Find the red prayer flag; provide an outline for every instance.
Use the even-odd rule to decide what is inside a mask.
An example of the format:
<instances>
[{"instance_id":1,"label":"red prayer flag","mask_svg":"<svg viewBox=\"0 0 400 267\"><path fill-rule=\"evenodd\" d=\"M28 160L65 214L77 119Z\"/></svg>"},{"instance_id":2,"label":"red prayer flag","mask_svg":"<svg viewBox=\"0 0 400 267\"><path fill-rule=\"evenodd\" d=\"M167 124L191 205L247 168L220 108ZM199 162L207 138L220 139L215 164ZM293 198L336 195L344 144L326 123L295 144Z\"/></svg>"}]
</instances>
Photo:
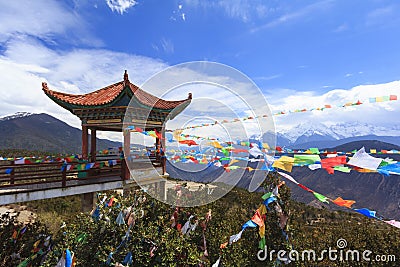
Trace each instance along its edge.
<instances>
[{"instance_id":1,"label":"red prayer flag","mask_svg":"<svg viewBox=\"0 0 400 267\"><path fill-rule=\"evenodd\" d=\"M259 226L262 227L264 224L264 222L262 218L258 209L257 209L255 213L251 219L251 220Z\"/></svg>"},{"instance_id":2,"label":"red prayer flag","mask_svg":"<svg viewBox=\"0 0 400 267\"><path fill-rule=\"evenodd\" d=\"M390 95L390 98L388 99L393 100L397 100L397 95Z\"/></svg>"},{"instance_id":3,"label":"red prayer flag","mask_svg":"<svg viewBox=\"0 0 400 267\"><path fill-rule=\"evenodd\" d=\"M298 186L303 189L311 193L313 193L313 191L305 186L299 183Z\"/></svg>"},{"instance_id":4,"label":"red prayer flag","mask_svg":"<svg viewBox=\"0 0 400 267\"><path fill-rule=\"evenodd\" d=\"M195 145L199 145L193 140L183 140L179 141L179 143L189 145L187 146Z\"/></svg>"},{"instance_id":5,"label":"red prayer flag","mask_svg":"<svg viewBox=\"0 0 400 267\"><path fill-rule=\"evenodd\" d=\"M326 170L329 174L333 174L334 172L334 171L333 167L341 165L346 164L346 156L336 156L338 157L329 158L325 158L321 160L321 167Z\"/></svg>"}]
</instances>

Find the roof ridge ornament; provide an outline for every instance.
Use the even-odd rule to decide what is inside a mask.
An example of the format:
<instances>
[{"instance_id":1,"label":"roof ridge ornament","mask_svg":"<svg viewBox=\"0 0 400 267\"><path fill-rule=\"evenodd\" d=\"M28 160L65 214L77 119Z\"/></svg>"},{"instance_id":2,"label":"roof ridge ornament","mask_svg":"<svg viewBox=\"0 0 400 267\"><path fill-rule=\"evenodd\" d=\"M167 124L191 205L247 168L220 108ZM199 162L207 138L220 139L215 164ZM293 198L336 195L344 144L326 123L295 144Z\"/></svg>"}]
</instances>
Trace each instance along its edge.
<instances>
[{"instance_id":1,"label":"roof ridge ornament","mask_svg":"<svg viewBox=\"0 0 400 267\"><path fill-rule=\"evenodd\" d=\"M129 82L129 79L128 74L126 69L124 72L124 83L126 86Z\"/></svg>"},{"instance_id":2,"label":"roof ridge ornament","mask_svg":"<svg viewBox=\"0 0 400 267\"><path fill-rule=\"evenodd\" d=\"M42 82L42 89L44 90L48 90L48 86L46 82Z\"/></svg>"}]
</instances>

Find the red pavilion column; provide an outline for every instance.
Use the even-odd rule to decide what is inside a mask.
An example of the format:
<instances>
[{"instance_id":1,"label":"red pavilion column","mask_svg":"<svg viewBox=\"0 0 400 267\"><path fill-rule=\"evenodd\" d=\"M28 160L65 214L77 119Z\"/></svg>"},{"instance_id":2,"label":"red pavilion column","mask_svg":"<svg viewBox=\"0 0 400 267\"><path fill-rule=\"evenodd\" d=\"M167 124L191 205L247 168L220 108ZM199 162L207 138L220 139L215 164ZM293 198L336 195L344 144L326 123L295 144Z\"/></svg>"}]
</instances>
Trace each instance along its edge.
<instances>
[{"instance_id":1,"label":"red pavilion column","mask_svg":"<svg viewBox=\"0 0 400 267\"><path fill-rule=\"evenodd\" d=\"M125 158L122 161L122 179L127 180L131 179L130 178L130 173L127 160L131 159L130 158L130 131L128 130L123 130L123 149Z\"/></svg>"},{"instance_id":2,"label":"red pavilion column","mask_svg":"<svg viewBox=\"0 0 400 267\"><path fill-rule=\"evenodd\" d=\"M91 158L91 162L95 162L96 160L96 140L97 142L96 137L96 129L91 129L91 147L90 152Z\"/></svg>"},{"instance_id":3,"label":"red pavilion column","mask_svg":"<svg viewBox=\"0 0 400 267\"><path fill-rule=\"evenodd\" d=\"M82 158L86 160L88 159L88 130L87 126L83 125L82 126Z\"/></svg>"}]
</instances>

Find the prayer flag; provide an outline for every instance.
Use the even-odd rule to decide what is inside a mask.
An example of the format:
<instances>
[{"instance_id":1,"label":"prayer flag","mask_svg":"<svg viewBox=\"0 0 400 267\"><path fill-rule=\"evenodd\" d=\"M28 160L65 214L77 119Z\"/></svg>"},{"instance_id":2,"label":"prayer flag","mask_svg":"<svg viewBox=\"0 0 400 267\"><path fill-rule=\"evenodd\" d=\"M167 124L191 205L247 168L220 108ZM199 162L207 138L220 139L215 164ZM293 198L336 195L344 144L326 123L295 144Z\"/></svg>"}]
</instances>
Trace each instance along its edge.
<instances>
[{"instance_id":1,"label":"prayer flag","mask_svg":"<svg viewBox=\"0 0 400 267\"><path fill-rule=\"evenodd\" d=\"M263 236L259 242L259 249L264 249L266 245L266 241L265 236L264 237Z\"/></svg>"},{"instance_id":2,"label":"prayer flag","mask_svg":"<svg viewBox=\"0 0 400 267\"><path fill-rule=\"evenodd\" d=\"M370 218L376 218L376 211L372 211L366 208L361 208L363 209L353 209L356 211Z\"/></svg>"},{"instance_id":3,"label":"prayer flag","mask_svg":"<svg viewBox=\"0 0 400 267\"><path fill-rule=\"evenodd\" d=\"M262 218L261 217L259 210L258 211L257 209L255 213L251 219L251 220L259 226L260 226L260 227L264 225L264 222Z\"/></svg>"},{"instance_id":4,"label":"prayer flag","mask_svg":"<svg viewBox=\"0 0 400 267\"><path fill-rule=\"evenodd\" d=\"M269 192L265 194L262 196L263 201L264 200L265 200L269 198L274 195L272 192Z\"/></svg>"},{"instance_id":5,"label":"prayer flag","mask_svg":"<svg viewBox=\"0 0 400 267\"><path fill-rule=\"evenodd\" d=\"M236 242L240 239L244 229L242 230L237 234L230 236L229 241L229 245Z\"/></svg>"},{"instance_id":6,"label":"prayer flag","mask_svg":"<svg viewBox=\"0 0 400 267\"><path fill-rule=\"evenodd\" d=\"M294 158L286 156L283 156L276 160L275 160L272 166L276 168L277 168L290 172L292 171L293 163L294 165Z\"/></svg>"},{"instance_id":7,"label":"prayer flag","mask_svg":"<svg viewBox=\"0 0 400 267\"><path fill-rule=\"evenodd\" d=\"M358 151L357 151L347 164L354 166L360 167L361 168L373 170L377 170L378 167L382 161L382 159L373 157L366 153L364 147L363 147Z\"/></svg>"},{"instance_id":8,"label":"prayer flag","mask_svg":"<svg viewBox=\"0 0 400 267\"><path fill-rule=\"evenodd\" d=\"M278 172L278 174L279 174L285 178L298 185L299 183L291 176L287 174L282 172Z\"/></svg>"},{"instance_id":9,"label":"prayer flag","mask_svg":"<svg viewBox=\"0 0 400 267\"><path fill-rule=\"evenodd\" d=\"M345 200L340 197L339 197L334 200L333 199L333 203L334 203L339 206L348 207L346 208L351 208L351 206L357 201L351 200Z\"/></svg>"},{"instance_id":10,"label":"prayer flag","mask_svg":"<svg viewBox=\"0 0 400 267\"><path fill-rule=\"evenodd\" d=\"M328 200L329 199L325 196L316 192L313 192L314 196L320 201L325 203L329 203Z\"/></svg>"},{"instance_id":11,"label":"prayer flag","mask_svg":"<svg viewBox=\"0 0 400 267\"><path fill-rule=\"evenodd\" d=\"M267 199L264 201L264 205L268 208L268 205L273 202L277 200L275 196L271 196L271 197Z\"/></svg>"},{"instance_id":12,"label":"prayer flag","mask_svg":"<svg viewBox=\"0 0 400 267\"><path fill-rule=\"evenodd\" d=\"M294 157L294 164L298 166L301 166L313 164L316 162L320 162L321 160L322 159L318 156L320 155L305 155L295 154Z\"/></svg>"},{"instance_id":13,"label":"prayer flag","mask_svg":"<svg viewBox=\"0 0 400 267\"><path fill-rule=\"evenodd\" d=\"M242 226L242 230L246 229L248 227L254 228L257 227L257 224L250 220L248 221Z\"/></svg>"},{"instance_id":14,"label":"prayer flag","mask_svg":"<svg viewBox=\"0 0 400 267\"><path fill-rule=\"evenodd\" d=\"M395 220L391 220L389 221L385 221L385 223L387 223L398 228L400 228L400 222Z\"/></svg>"}]
</instances>

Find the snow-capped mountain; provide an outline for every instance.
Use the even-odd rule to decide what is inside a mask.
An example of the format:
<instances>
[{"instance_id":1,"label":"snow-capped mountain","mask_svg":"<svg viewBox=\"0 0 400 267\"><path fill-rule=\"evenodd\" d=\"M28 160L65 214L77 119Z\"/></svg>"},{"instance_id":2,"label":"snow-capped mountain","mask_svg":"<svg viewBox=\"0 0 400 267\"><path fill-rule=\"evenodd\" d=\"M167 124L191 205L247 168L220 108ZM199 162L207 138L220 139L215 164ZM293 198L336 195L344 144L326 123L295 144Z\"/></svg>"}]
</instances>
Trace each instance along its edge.
<instances>
[{"instance_id":1,"label":"snow-capped mountain","mask_svg":"<svg viewBox=\"0 0 400 267\"><path fill-rule=\"evenodd\" d=\"M12 120L13 119L27 117L32 115L36 113L22 112L16 112L16 113L11 115L7 115L0 117L0 121Z\"/></svg>"},{"instance_id":2,"label":"snow-capped mountain","mask_svg":"<svg viewBox=\"0 0 400 267\"><path fill-rule=\"evenodd\" d=\"M350 123L341 123L329 126L322 123L314 124L316 123L302 123L288 130L282 130L277 132L277 144L283 146L293 146L300 147L314 144L319 147L327 147L337 145L344 141L369 140L373 139L398 144L400 141L400 125L386 126L388 127L355 122Z\"/></svg>"},{"instance_id":3,"label":"snow-capped mountain","mask_svg":"<svg viewBox=\"0 0 400 267\"><path fill-rule=\"evenodd\" d=\"M321 123L315 124L317 123L302 123L288 130L279 132L293 143L295 143L297 139L303 136L309 137L314 135L323 136L329 136L337 140L344 137L339 134L338 134L332 130L332 129Z\"/></svg>"}]
</instances>

